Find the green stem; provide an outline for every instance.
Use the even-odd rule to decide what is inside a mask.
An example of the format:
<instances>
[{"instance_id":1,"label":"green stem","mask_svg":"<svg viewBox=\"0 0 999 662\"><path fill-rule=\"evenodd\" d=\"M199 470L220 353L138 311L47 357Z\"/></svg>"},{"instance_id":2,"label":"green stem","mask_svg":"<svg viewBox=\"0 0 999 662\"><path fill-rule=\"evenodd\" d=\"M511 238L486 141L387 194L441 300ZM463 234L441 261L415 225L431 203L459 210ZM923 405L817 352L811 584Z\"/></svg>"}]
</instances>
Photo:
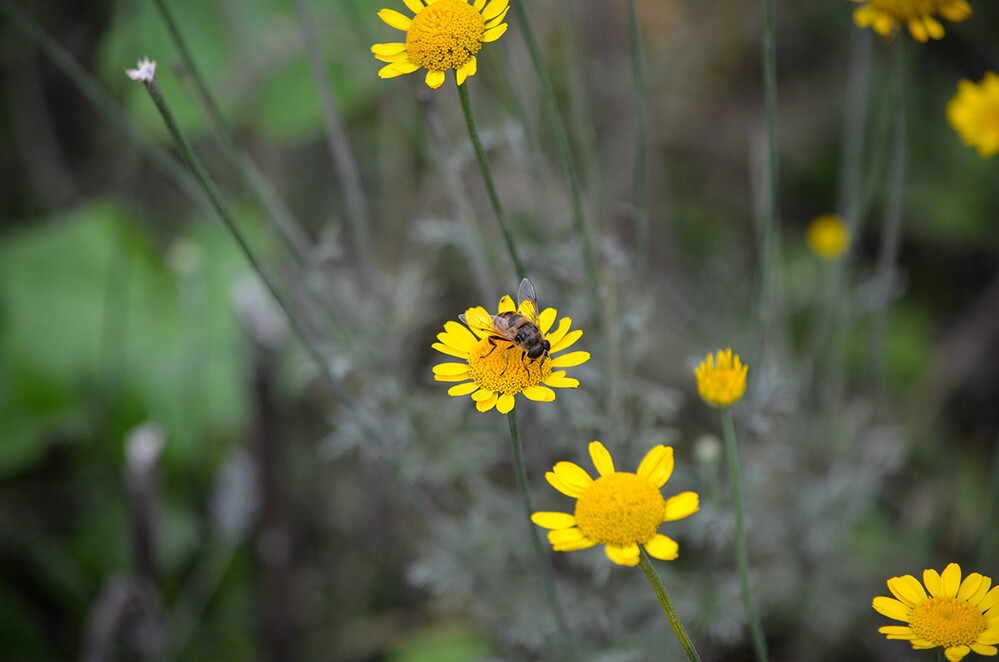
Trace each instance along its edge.
<instances>
[{"instance_id":1,"label":"green stem","mask_svg":"<svg viewBox=\"0 0 999 662\"><path fill-rule=\"evenodd\" d=\"M255 255L225 204L214 182L210 179L193 150L188 140L180 129L158 84L155 79L144 83L147 90L183 157L226 228L236 241L248 262L261 279L282 310L292 327L319 368L321 373L347 406L357 407L353 397L340 380L331 370L329 363L322 354L311 332L291 307L268 273Z\"/></svg>"},{"instance_id":2,"label":"green stem","mask_svg":"<svg viewBox=\"0 0 999 662\"><path fill-rule=\"evenodd\" d=\"M731 478L734 506L736 518L736 548L742 597L751 629L753 644L757 662L768 662L769 658L766 640L750 594L748 554L744 527L739 465L736 443L734 424L730 409L726 408L721 411L721 415Z\"/></svg>"},{"instance_id":3,"label":"green stem","mask_svg":"<svg viewBox=\"0 0 999 662\"><path fill-rule=\"evenodd\" d=\"M561 120L552 83L545 66L529 20L521 0L511 0L511 4L520 24L523 37L528 48L530 57L541 86L547 124L554 138L560 162L568 182L572 207L572 217L574 229L582 244L587 277L596 310L601 310L598 298L598 287L599 279L595 252L587 230L583 216L581 195L578 175L572 161L568 138Z\"/></svg>"},{"instance_id":4,"label":"green stem","mask_svg":"<svg viewBox=\"0 0 999 662\"><path fill-rule=\"evenodd\" d=\"M760 224L760 275L758 285L756 310L758 319L757 354L754 358L754 363L759 364L764 348L764 341L770 321L775 315L773 308L775 304L773 293L774 265L778 248L777 220L779 199L779 176L776 121L777 109L777 90L773 0L763 0L763 21L762 60L767 139L766 161L764 168L765 191L763 195Z\"/></svg>"},{"instance_id":5,"label":"green stem","mask_svg":"<svg viewBox=\"0 0 999 662\"><path fill-rule=\"evenodd\" d=\"M635 144L634 183L636 231L638 259L636 263L640 269L645 266L648 255L649 221L647 215L647 208L646 170L647 166L646 145L647 140L646 105L646 85L643 56L643 48L638 24L635 0L628 0L628 31L630 47L635 109Z\"/></svg>"},{"instance_id":6,"label":"green stem","mask_svg":"<svg viewBox=\"0 0 999 662\"><path fill-rule=\"evenodd\" d=\"M546 594L556 620L557 625L565 642L570 642L569 632L562 607L556 591L554 575L550 560L542 543L538 527L533 524L530 519L535 510L528 489L527 478L523 458L522 445L517 425L516 410L511 410L507 415L517 483L522 498L535 552L541 565Z\"/></svg>"},{"instance_id":7,"label":"green stem","mask_svg":"<svg viewBox=\"0 0 999 662\"><path fill-rule=\"evenodd\" d=\"M300 265L308 263L309 240L298 222L254 162L240 147L223 119L221 112L193 57L188 46L164 0L153 0L179 54L186 74L192 82L205 116L221 146L223 155L240 170L261 206L266 209L279 235Z\"/></svg>"},{"instance_id":8,"label":"green stem","mask_svg":"<svg viewBox=\"0 0 999 662\"><path fill-rule=\"evenodd\" d=\"M527 278L527 273L517 251L507 220L495 188L490 168L476 128L466 85L458 85L457 87L462 108L471 141L484 179L488 194L498 221L512 261L519 278Z\"/></svg>"},{"instance_id":9,"label":"green stem","mask_svg":"<svg viewBox=\"0 0 999 662\"><path fill-rule=\"evenodd\" d=\"M693 644L679 619L678 615L671 601L664 585L655 570L645 550L640 545L640 566L647 579L658 597L667 618L688 659L692 662L700 662L700 658L695 649Z\"/></svg>"}]
</instances>

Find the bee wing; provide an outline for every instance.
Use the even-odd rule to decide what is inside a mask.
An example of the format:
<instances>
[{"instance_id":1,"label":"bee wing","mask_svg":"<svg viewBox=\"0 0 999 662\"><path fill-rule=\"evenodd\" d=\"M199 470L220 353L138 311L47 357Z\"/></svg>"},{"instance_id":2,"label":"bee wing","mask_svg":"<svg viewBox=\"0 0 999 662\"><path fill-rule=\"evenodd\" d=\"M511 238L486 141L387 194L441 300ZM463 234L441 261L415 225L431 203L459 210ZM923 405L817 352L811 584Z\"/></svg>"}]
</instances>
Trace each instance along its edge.
<instances>
[{"instance_id":1,"label":"bee wing","mask_svg":"<svg viewBox=\"0 0 999 662\"><path fill-rule=\"evenodd\" d=\"M526 317L536 324L538 320L538 306L535 288L529 279L525 278L521 282L518 291L518 311Z\"/></svg>"},{"instance_id":2,"label":"bee wing","mask_svg":"<svg viewBox=\"0 0 999 662\"><path fill-rule=\"evenodd\" d=\"M470 314L459 314L459 320L473 330L482 332L488 335L498 335L513 341L513 337L509 330L509 326L506 319L502 317L484 313L472 313Z\"/></svg>"}]
</instances>

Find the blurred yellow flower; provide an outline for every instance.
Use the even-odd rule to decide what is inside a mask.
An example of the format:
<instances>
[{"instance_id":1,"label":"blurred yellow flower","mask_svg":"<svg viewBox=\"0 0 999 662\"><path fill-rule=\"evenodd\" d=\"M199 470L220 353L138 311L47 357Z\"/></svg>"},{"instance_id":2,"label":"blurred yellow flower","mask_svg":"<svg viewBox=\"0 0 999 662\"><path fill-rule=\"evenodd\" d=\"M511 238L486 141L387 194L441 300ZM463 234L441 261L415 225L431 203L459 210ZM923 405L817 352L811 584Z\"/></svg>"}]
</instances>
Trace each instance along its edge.
<instances>
[{"instance_id":1,"label":"blurred yellow flower","mask_svg":"<svg viewBox=\"0 0 999 662\"><path fill-rule=\"evenodd\" d=\"M958 133L965 144L976 147L982 158L988 158L999 152L999 74L989 71L978 85L969 80L959 80L957 93L947 104L947 115L949 123Z\"/></svg>"},{"instance_id":2,"label":"blurred yellow flower","mask_svg":"<svg viewBox=\"0 0 999 662\"><path fill-rule=\"evenodd\" d=\"M717 351L717 357L708 355L695 371L699 393L706 402L714 406L721 407L729 406L741 398L745 391L748 366L743 365L738 355L733 355L731 348Z\"/></svg>"},{"instance_id":3,"label":"blurred yellow flower","mask_svg":"<svg viewBox=\"0 0 999 662\"><path fill-rule=\"evenodd\" d=\"M837 214L824 214L813 219L807 227L806 236L807 243L814 254L821 258L830 260L840 257L848 247L850 240L850 232L846 224Z\"/></svg>"},{"instance_id":4,"label":"blurred yellow flower","mask_svg":"<svg viewBox=\"0 0 999 662\"><path fill-rule=\"evenodd\" d=\"M534 401L553 401L556 393L549 387L574 388L580 384L577 379L566 377L566 371L552 369L576 366L590 360L590 354L584 350L553 356L573 345L583 335L581 330L570 331L572 318L563 317L553 330L558 311L549 307L537 314L535 301L523 298L517 307L510 296L506 295L499 302L498 315L513 313L524 316L533 323L549 346L546 352L537 358L529 358L523 348L489 329L494 317L481 307L469 308L461 318L469 327L454 321L447 321L433 348L445 354L459 358L462 362L446 362L433 366L435 381L460 382L448 390L450 396L470 395L479 411L488 411L494 407L502 413L508 413L515 405L514 396L519 393ZM504 318L497 324L509 326Z\"/></svg>"},{"instance_id":5,"label":"blurred yellow flower","mask_svg":"<svg viewBox=\"0 0 999 662\"><path fill-rule=\"evenodd\" d=\"M910 575L890 578L886 584L896 599L882 596L873 598L872 608L889 618L908 623L904 626L883 626L878 630L889 639L908 640L916 650L943 647L946 658L952 662L959 661L972 651L980 655L996 656L999 635L999 586L990 588L992 579L973 572L962 580L959 564L950 563L940 575L933 569L924 570L923 580L929 596L917 579Z\"/></svg>"},{"instance_id":6,"label":"blurred yellow flower","mask_svg":"<svg viewBox=\"0 0 999 662\"><path fill-rule=\"evenodd\" d=\"M853 18L856 25L862 28L870 26L879 34L886 36L893 34L899 25L906 25L914 38L922 43L930 39L941 39L944 35L944 28L935 16L939 15L948 20L955 22L963 21L972 14L971 6L964 0L851 0L868 3L854 10Z\"/></svg>"},{"instance_id":7,"label":"blurred yellow flower","mask_svg":"<svg viewBox=\"0 0 999 662\"><path fill-rule=\"evenodd\" d=\"M484 43L495 41L507 30L507 24L502 22L509 8L509 0L477 0L472 5L466 0L415 0L402 0L415 15L412 19L392 9L382 9L378 15L388 25L406 32L406 42L374 44L371 49L376 59L389 63L379 71L380 78L389 78L414 72L421 68L427 69L426 84L435 90L444 82L446 70L456 69L457 84L462 85L466 78L475 74L477 66L475 55Z\"/></svg>"},{"instance_id":8,"label":"blurred yellow flower","mask_svg":"<svg viewBox=\"0 0 999 662\"><path fill-rule=\"evenodd\" d=\"M678 543L657 531L660 524L689 516L699 510L699 496L690 490L664 500L660 489L669 479L674 467L673 448L659 445L650 450L641 462L636 473L616 472L611 455L598 440L589 445L590 455L600 477L594 481L582 467L570 462L558 462L546 476L548 482L561 493L577 499L573 515L559 512L535 512L531 518L534 523L549 530L548 538L555 551L572 551L604 544L607 557L617 564L633 566L639 563L640 543L649 555L662 560L675 560L678 556Z\"/></svg>"}]
</instances>

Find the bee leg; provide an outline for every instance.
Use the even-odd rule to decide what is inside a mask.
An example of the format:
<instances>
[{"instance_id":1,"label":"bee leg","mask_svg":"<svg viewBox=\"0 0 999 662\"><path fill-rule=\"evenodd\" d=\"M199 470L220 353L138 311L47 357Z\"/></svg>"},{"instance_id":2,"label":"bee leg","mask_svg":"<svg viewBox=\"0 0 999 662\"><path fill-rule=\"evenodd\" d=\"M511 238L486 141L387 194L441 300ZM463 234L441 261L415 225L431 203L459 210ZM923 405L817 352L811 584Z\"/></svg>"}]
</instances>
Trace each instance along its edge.
<instances>
[{"instance_id":1,"label":"bee leg","mask_svg":"<svg viewBox=\"0 0 999 662\"><path fill-rule=\"evenodd\" d=\"M495 340L500 339L496 336L489 336L487 339L492 347L492 349L480 358L485 358L492 354L492 353L497 347Z\"/></svg>"}]
</instances>

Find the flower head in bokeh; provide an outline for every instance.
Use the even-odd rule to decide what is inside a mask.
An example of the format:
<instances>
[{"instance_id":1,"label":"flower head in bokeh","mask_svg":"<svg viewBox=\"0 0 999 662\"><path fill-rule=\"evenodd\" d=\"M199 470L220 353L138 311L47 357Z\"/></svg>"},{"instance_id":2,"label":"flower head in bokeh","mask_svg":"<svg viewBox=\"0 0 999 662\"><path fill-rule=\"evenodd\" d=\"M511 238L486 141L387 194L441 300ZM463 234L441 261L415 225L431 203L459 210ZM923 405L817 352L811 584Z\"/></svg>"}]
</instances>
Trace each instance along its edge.
<instances>
[{"instance_id":1,"label":"flower head in bokeh","mask_svg":"<svg viewBox=\"0 0 999 662\"><path fill-rule=\"evenodd\" d=\"M743 365L738 355L733 355L731 348L718 351L716 356L708 355L695 371L699 395L708 403L717 407L726 407L733 404L741 398L745 391L748 366Z\"/></svg>"},{"instance_id":2,"label":"flower head in bokeh","mask_svg":"<svg viewBox=\"0 0 999 662\"><path fill-rule=\"evenodd\" d=\"M379 71L380 78L389 78L414 72L422 68L427 69L426 84L435 90L443 83L447 69L456 69L457 85L462 85L467 77L476 74L477 64L475 55L483 44L497 40L508 29L503 20L509 8L509 0L477 0L472 4L465 0L402 0L415 15L412 19L393 9L382 9L378 15L385 23L407 33L405 42L374 44L371 49L376 59L389 63Z\"/></svg>"},{"instance_id":3,"label":"flower head in bokeh","mask_svg":"<svg viewBox=\"0 0 999 662\"><path fill-rule=\"evenodd\" d=\"M598 440L588 445L591 458L600 476L595 480L582 468L571 462L558 462L546 476L548 482L561 493L577 499L573 515L560 512L535 512L531 518L534 523L550 530L547 536L555 551L572 551L604 544L607 558L618 564L632 566L638 564L641 544L649 555L662 560L677 559L679 546L673 539L657 532L661 523L687 517L699 510L699 496L690 490L664 500L660 490L670 477L674 468L673 448L657 445L647 453L635 473L615 471L611 455Z\"/></svg>"},{"instance_id":4,"label":"flower head in bokeh","mask_svg":"<svg viewBox=\"0 0 999 662\"><path fill-rule=\"evenodd\" d=\"M906 26L913 38L924 43L929 39L941 39L944 35L944 27L935 17L939 16L954 22L963 21L971 15L971 8L965 0L851 0L866 3L854 11L853 18L856 25L862 28L871 26L879 35L890 36L902 25Z\"/></svg>"},{"instance_id":5,"label":"flower head in bokeh","mask_svg":"<svg viewBox=\"0 0 999 662\"><path fill-rule=\"evenodd\" d=\"M521 292L529 291L532 296L519 296L521 302L516 306L508 294L499 301L498 315L494 316L481 307L470 308L460 317L468 326L452 321L446 322L433 348L445 354L459 358L462 362L445 362L434 366L435 381L458 382L448 390L450 396L470 395L479 411L488 411L494 407L502 413L508 413L515 405L514 396L519 393L534 401L553 401L556 393L549 387L574 388L580 384L577 379L566 377L566 370L552 370L576 366L589 360L590 354L584 351L576 351L555 356L579 340L582 330L570 330L572 319L564 316L555 326L557 311L553 308L547 308L538 313L531 283L525 279L521 286ZM532 324L542 340L547 342L547 350L536 358L531 358L525 348L508 338L511 323L523 324L522 317ZM494 326L502 327L498 333Z\"/></svg>"},{"instance_id":6,"label":"flower head in bokeh","mask_svg":"<svg viewBox=\"0 0 999 662\"><path fill-rule=\"evenodd\" d=\"M996 656L999 636L999 586L991 588L991 579L975 572L961 580L961 570L957 563L950 563L940 575L933 569L924 570L923 579L926 590L915 577L908 575L890 578L886 583L895 598L880 596L874 598L872 605L879 613L907 624L880 627L879 631L889 639L908 640L915 650L943 647L946 658L952 662L957 662L973 651L981 655Z\"/></svg>"},{"instance_id":7,"label":"flower head in bokeh","mask_svg":"<svg viewBox=\"0 0 999 662\"><path fill-rule=\"evenodd\" d=\"M812 220L807 227L806 238L809 247L816 256L828 260L833 260L841 256L849 246L850 240L850 231L843 219L834 214L823 214Z\"/></svg>"},{"instance_id":8,"label":"flower head in bokeh","mask_svg":"<svg viewBox=\"0 0 999 662\"><path fill-rule=\"evenodd\" d=\"M959 80L957 93L949 102L947 106L948 121L967 145L976 147L981 158L988 158L999 152L999 73L987 72L981 82L976 84L969 80Z\"/></svg>"}]
</instances>

